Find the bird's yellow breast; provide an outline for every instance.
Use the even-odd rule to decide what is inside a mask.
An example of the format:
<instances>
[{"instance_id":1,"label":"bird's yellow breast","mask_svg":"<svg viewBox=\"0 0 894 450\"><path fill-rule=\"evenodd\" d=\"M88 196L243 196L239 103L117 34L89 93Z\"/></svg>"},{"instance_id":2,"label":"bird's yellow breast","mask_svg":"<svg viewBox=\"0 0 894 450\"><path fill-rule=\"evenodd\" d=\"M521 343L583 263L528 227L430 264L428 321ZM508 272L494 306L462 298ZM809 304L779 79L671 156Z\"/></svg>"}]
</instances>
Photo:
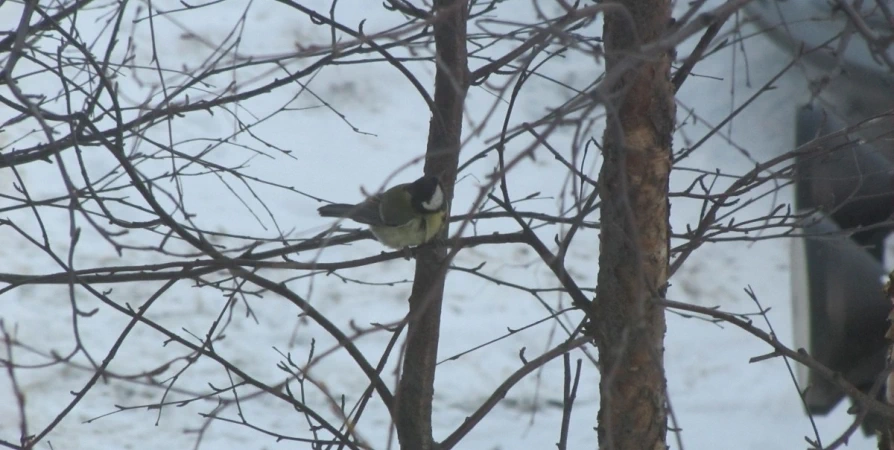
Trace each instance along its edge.
<instances>
[{"instance_id":1,"label":"bird's yellow breast","mask_svg":"<svg viewBox=\"0 0 894 450\"><path fill-rule=\"evenodd\" d=\"M419 216L400 226L370 226L370 230L381 243L389 247L396 248L402 248L420 245L430 241L437 236L444 224L446 214L442 211L432 213Z\"/></svg>"}]
</instances>

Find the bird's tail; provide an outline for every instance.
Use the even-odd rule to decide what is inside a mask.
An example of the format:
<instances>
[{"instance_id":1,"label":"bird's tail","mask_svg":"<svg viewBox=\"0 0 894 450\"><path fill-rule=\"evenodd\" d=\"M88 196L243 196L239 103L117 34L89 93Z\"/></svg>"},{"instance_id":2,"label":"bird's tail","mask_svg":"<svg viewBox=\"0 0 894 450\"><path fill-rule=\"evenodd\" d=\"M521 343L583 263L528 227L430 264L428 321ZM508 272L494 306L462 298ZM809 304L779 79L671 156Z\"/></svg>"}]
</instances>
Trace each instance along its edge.
<instances>
[{"instance_id":1,"label":"bird's tail","mask_svg":"<svg viewBox=\"0 0 894 450\"><path fill-rule=\"evenodd\" d=\"M322 206L317 209L320 216L325 217L345 218L349 218L352 212L357 209L356 205L344 204L337 204L335 203Z\"/></svg>"}]
</instances>

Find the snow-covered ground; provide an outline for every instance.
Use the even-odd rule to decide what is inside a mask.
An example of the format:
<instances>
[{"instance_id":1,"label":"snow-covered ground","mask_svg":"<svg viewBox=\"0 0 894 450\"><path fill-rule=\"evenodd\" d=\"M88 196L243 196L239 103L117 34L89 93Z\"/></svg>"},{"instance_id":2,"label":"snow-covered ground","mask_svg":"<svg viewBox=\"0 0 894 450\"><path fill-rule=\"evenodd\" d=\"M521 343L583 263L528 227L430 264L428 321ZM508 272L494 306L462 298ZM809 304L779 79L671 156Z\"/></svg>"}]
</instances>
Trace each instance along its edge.
<instances>
[{"instance_id":1,"label":"snow-covered ground","mask_svg":"<svg viewBox=\"0 0 894 450\"><path fill-rule=\"evenodd\" d=\"M237 116L250 122L288 104L292 107L253 127L252 134L292 154L287 157L243 134L236 143L263 149L272 157L255 157L245 172L329 200L360 200L362 187L373 192L398 168L424 154L429 118L424 102L393 66L379 65L325 67L308 87L346 117L342 119L306 92L290 103L302 86L293 85L245 103ZM749 364L749 358L767 353L769 348L738 329L669 314L666 347L667 378L673 410L684 446L690 449L801 449L812 430L782 359ZM66 449L193 448L207 415L218 404L215 398L155 409L119 409L189 398L187 394L115 380L101 380L38 448ZM781 340L791 342L788 240L707 244L697 251L673 278L669 298L738 313L757 310L743 289L752 286ZM246 55L274 55L329 42L329 28L317 26L279 3L226 0L210 9L155 17L160 59L169 66L194 66L211 51L205 43L222 43L246 10L239 51ZM757 35L700 63L678 96L678 118L688 118L674 142L679 147L698 139L788 63L788 56ZM246 317L244 303L235 306L225 340L215 343L215 350L254 377L275 384L286 377L277 367L286 352L303 362L313 340L318 355L335 342L288 302L269 293L246 299L255 317ZM211 175L184 179L186 203L199 226L217 231L275 237L277 226L293 238L308 238L332 224L316 215L317 201L294 192L255 185L270 214L238 182L234 188L247 202L242 205L221 181ZM555 321L549 321L439 366L435 389L434 422L436 439L443 438L476 409L505 378L522 365L517 354L524 346L528 359L554 346L567 335ZM443 360L549 315L545 307L531 294L457 270L448 275L439 354ZM681 165L738 174L792 146L794 107L805 98L802 75L795 69ZM372 284L345 283L334 275L294 279L287 285L343 329L396 322L405 315L414 262L399 260L342 271L337 274ZM556 445L562 414L562 362L559 358L514 387L496 409L458 446L464 449L546 449ZM74 348L68 287L22 286L0 295L0 319L23 342L36 351L14 348L16 364L46 364L50 352L66 355ZM79 354L71 365L17 370L32 433L48 425L92 374L87 360ZM182 282L171 288L151 309L148 316L196 344L218 316L226 300L219 291ZM552 275L531 250L519 245L477 247L459 252L455 265L470 268L486 263L481 273L530 287L555 287ZM543 193L524 205L534 211L555 212L568 194L562 192L565 170L545 154L535 160L527 160L509 174L513 197ZM141 373L188 352L147 327L136 326L108 369L121 374ZM129 320L76 288L79 309L99 311L79 320L80 337L92 356L101 362ZM170 130L160 126L148 132L149 136L191 150L235 131L233 116L200 112L186 115ZM599 373L583 354L583 377L571 425L569 448L594 448ZM344 394L349 408L366 385L366 378L342 351L316 363L309 375L337 398ZM305 418L278 400L262 396L244 401L242 415L251 424L292 436L308 436ZM58 273L59 267L7 227L0 227L0 272L28 274ZM200 448L307 448L307 443L278 441L244 426L213 420L200 440ZM75 253L76 268L158 262L160 257L130 250L120 256L79 217L83 234ZM571 94L553 84L535 79L520 97L512 123L536 118ZM594 287L597 271L598 231L582 230L566 262L581 287ZM201 358L178 376L174 388L207 392L209 384L222 389L234 382L219 365ZM338 19L348 24L366 23L368 33L398 22L399 15L384 11L377 2L338 3ZM497 159L491 155L474 163L457 184L452 213L465 213ZM597 72L587 54L573 53L546 69L570 85L585 87ZM56 166L37 162L20 169L26 184L36 198L63 193ZM0 377L0 440L18 442L18 410L6 371ZM356 431L377 449L387 447L389 422L381 404L373 401ZM382 248L373 241L291 256L296 261L338 261L378 254ZM161 286L161 281L103 286L118 304L140 305ZM478 127L496 99L484 87L472 87L468 98L466 131ZM41 211L58 251L66 254L70 218L65 210ZM496 116L463 148L461 162L481 150L500 127L506 103L499 103ZM842 404L830 417L816 418L824 442L838 436L850 422ZM677 231L698 220L699 203L681 201L672 203L672 224ZM132 23L133 10L123 24L124 36L136 28L137 58L145 63L151 54L145 22ZM357 340L357 346L376 362L391 334L377 331ZM791 202L791 190L785 189L741 212L742 217L760 217L776 204ZM252 154L231 143L209 157L222 164L243 161ZM141 100L149 88L124 74L119 81L126 95ZM533 10L530 2L515 0L499 7L520 19ZM481 221L477 232L515 231L512 221ZM86 155L97 174L115 166L107 154ZM0 193L16 195L14 174L0 169ZM393 183L413 180L422 171L418 163L395 174ZM30 211L0 214L36 231ZM308 403L331 414L331 407L317 390L309 389ZM569 307L568 297L544 292L542 300L553 308ZM426 87L432 85L433 67L410 63ZM17 19L10 5L3 4L0 25L8 30ZM674 172L671 189L683 189L693 177L687 172ZM19 124L0 135L7 142L27 131L32 124ZM99 34L102 22L81 21L83 35ZM561 130L550 143L566 149L572 135ZM279 281L302 274L268 269L264 274ZM174 377L186 364L180 359L156 378ZM132 243L156 244L160 238L134 232ZM162 173L168 161L140 166L149 173ZM873 442L857 435L850 447L869 449ZM328 15L329 3L317 0L306 5ZM559 229L549 226L539 231L547 243ZM573 329L580 316L573 312L561 320ZM229 407L219 415L239 421L235 407ZM179 2L154 3L156 8L175 9ZM598 160L592 156L591 177L598 175ZM694 41L677 50L686 56Z\"/></svg>"}]
</instances>

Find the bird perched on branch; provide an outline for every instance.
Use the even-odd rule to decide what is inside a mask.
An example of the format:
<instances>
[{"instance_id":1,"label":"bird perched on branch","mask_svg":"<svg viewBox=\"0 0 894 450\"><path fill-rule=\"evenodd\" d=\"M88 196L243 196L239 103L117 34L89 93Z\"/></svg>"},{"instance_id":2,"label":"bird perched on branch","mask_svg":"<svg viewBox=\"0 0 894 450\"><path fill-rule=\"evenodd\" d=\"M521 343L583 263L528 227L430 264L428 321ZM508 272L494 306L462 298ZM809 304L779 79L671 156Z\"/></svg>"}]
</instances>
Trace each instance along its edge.
<instances>
[{"instance_id":1,"label":"bird perched on branch","mask_svg":"<svg viewBox=\"0 0 894 450\"><path fill-rule=\"evenodd\" d=\"M423 244L430 241L436 237L445 223L446 213L446 203L443 188L438 178L434 176L424 176L411 183L407 183L394 186L381 193L375 195L358 204L331 204L320 207L318 211L321 216L350 219L356 222L368 225L370 230L377 240L386 246L394 248L404 248Z\"/></svg>"}]
</instances>

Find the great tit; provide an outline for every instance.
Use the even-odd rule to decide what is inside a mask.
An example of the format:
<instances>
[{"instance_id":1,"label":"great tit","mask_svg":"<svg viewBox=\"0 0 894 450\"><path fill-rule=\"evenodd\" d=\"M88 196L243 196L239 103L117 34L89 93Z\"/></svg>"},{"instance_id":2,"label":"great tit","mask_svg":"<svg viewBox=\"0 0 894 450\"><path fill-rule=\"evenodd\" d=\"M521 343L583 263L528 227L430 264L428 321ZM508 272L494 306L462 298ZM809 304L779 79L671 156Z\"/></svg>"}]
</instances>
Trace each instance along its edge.
<instances>
[{"instance_id":1,"label":"great tit","mask_svg":"<svg viewBox=\"0 0 894 450\"><path fill-rule=\"evenodd\" d=\"M413 182L394 186L381 193L377 194L358 204L328 204L317 209L322 217L334 217L350 219L356 222L368 225L371 232L385 246L396 248L404 248L423 244L436 237L445 223L446 205L442 185L436 176L424 176Z\"/></svg>"}]
</instances>

